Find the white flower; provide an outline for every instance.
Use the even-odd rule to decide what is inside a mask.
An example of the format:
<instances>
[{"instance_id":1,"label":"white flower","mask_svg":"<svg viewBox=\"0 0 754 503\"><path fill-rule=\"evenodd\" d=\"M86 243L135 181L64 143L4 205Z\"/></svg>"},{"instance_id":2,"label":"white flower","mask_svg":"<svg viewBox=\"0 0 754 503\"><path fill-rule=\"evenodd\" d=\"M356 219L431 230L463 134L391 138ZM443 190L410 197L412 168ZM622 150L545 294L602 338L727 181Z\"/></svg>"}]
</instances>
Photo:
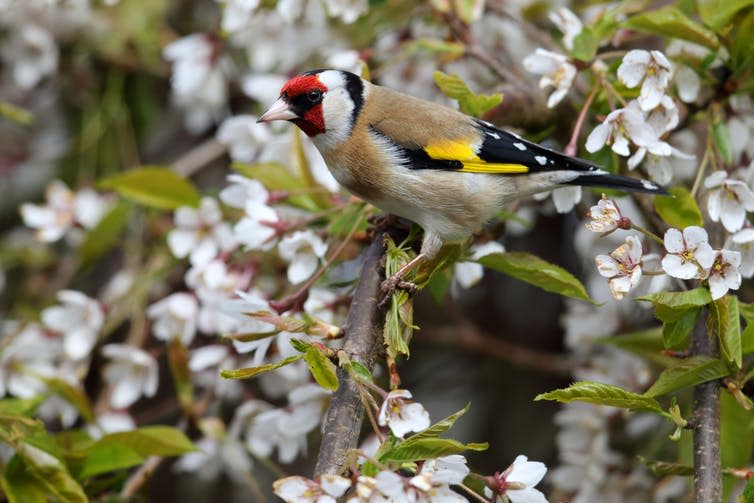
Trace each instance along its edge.
<instances>
[{"instance_id":1,"label":"white flower","mask_svg":"<svg viewBox=\"0 0 754 503\"><path fill-rule=\"evenodd\" d=\"M321 259L323 259L327 250L327 244L322 241L318 236L311 231L297 231L290 235L282 239L278 245L278 250L281 257L289 263L287 274L288 280L293 284L301 283L313 275L317 269Z\"/></svg>"},{"instance_id":2,"label":"white flower","mask_svg":"<svg viewBox=\"0 0 754 503\"><path fill-rule=\"evenodd\" d=\"M205 34L197 33L179 39L167 45L163 50L163 57L173 64L171 83L175 103L187 111L186 124L191 132L199 133L206 129L214 120L219 111L227 104L227 86L224 63L219 57L220 52L218 47L219 41L215 37Z\"/></svg>"},{"instance_id":3,"label":"white flower","mask_svg":"<svg viewBox=\"0 0 754 503\"><path fill-rule=\"evenodd\" d=\"M77 222L86 228L92 228L97 224L107 209L109 204L107 200L90 189L83 189L74 194L62 181L55 180L46 187L46 205L39 205L28 203L23 204L20 209L23 220L26 225L37 230L38 239L45 242L53 242L63 237Z\"/></svg>"},{"instance_id":4,"label":"white flower","mask_svg":"<svg viewBox=\"0 0 754 503\"><path fill-rule=\"evenodd\" d=\"M329 16L340 19L343 23L350 24L357 20L362 15L367 12L369 6L367 0L323 0Z\"/></svg>"},{"instance_id":5,"label":"white flower","mask_svg":"<svg viewBox=\"0 0 754 503\"><path fill-rule=\"evenodd\" d=\"M215 259L203 265L193 267L185 274L185 283L193 290L200 302L200 306L197 315L197 323L199 330L206 334L227 333L235 330L239 324L238 320L226 313L223 307L226 301L233 297L234 292L248 284L250 275L229 271L225 262Z\"/></svg>"},{"instance_id":6,"label":"white flower","mask_svg":"<svg viewBox=\"0 0 754 503\"><path fill-rule=\"evenodd\" d=\"M248 200L244 206L245 216L238 221L233 228L233 232L236 240L248 250L261 250L265 251L271 249L275 244L275 237L277 233L275 226L279 220L277 212L271 207L253 200Z\"/></svg>"},{"instance_id":7,"label":"white flower","mask_svg":"<svg viewBox=\"0 0 754 503\"><path fill-rule=\"evenodd\" d=\"M682 279L705 279L708 275L716 254L708 242L708 235L705 229L697 226L690 226L681 231L672 227L666 231L664 238L665 247L668 253L662 260L663 270L670 276Z\"/></svg>"},{"instance_id":8,"label":"white flower","mask_svg":"<svg viewBox=\"0 0 754 503\"><path fill-rule=\"evenodd\" d=\"M62 305L52 306L42 311L41 316L42 321L45 326L61 334L64 340L64 349L67 356L75 361L86 358L95 344L100 331L104 323L104 313L99 303L80 292L71 290L61 290L56 296Z\"/></svg>"},{"instance_id":9,"label":"white flower","mask_svg":"<svg viewBox=\"0 0 754 503\"><path fill-rule=\"evenodd\" d=\"M271 135L267 126L257 123L257 117L252 115L238 115L227 119L219 126L216 136L218 141L228 146L231 160L246 163L251 163L254 159L260 148L270 141Z\"/></svg>"},{"instance_id":10,"label":"white flower","mask_svg":"<svg viewBox=\"0 0 754 503\"><path fill-rule=\"evenodd\" d=\"M741 263L741 254L736 251L724 250L718 250L713 264L710 271L709 280L710 293L713 300L719 299L723 296L730 290L736 290L740 287L742 280L741 274L738 269Z\"/></svg>"},{"instance_id":11,"label":"white flower","mask_svg":"<svg viewBox=\"0 0 754 503\"><path fill-rule=\"evenodd\" d=\"M549 19L554 23L563 34L563 44L568 50L572 50L574 46L574 39L583 31L583 24L579 18L569 9L565 7L560 7L548 13Z\"/></svg>"},{"instance_id":12,"label":"white flower","mask_svg":"<svg viewBox=\"0 0 754 503\"><path fill-rule=\"evenodd\" d=\"M648 151L656 155L670 155L672 151L670 145L660 140L657 132L652 125L647 122L636 101L631 101L627 107L615 110L608 115L603 123L597 126L589 135L585 146L588 151L593 153L598 151L606 144L610 144L613 151L619 155L626 157L630 155L629 144L629 139L636 145L645 149L638 154L641 158Z\"/></svg>"},{"instance_id":13,"label":"white flower","mask_svg":"<svg viewBox=\"0 0 754 503\"><path fill-rule=\"evenodd\" d=\"M185 292L181 292L172 294L149 306L146 311L147 317L153 320L153 326L152 330L155 337L164 341L168 341L174 338L179 338L187 347L191 342L196 332L198 303L195 297Z\"/></svg>"},{"instance_id":14,"label":"white flower","mask_svg":"<svg viewBox=\"0 0 754 503\"><path fill-rule=\"evenodd\" d=\"M700 79L696 72L686 65L680 65L675 78L678 96L684 103L693 103L698 97L701 85Z\"/></svg>"},{"instance_id":15,"label":"white flower","mask_svg":"<svg viewBox=\"0 0 754 503\"><path fill-rule=\"evenodd\" d=\"M251 74L244 77L241 83L242 90L249 97L260 103L265 104L274 102L279 96L280 90L289 79L283 75L264 73L260 74ZM282 1L277 4L282 4Z\"/></svg>"},{"instance_id":16,"label":"white flower","mask_svg":"<svg viewBox=\"0 0 754 503\"><path fill-rule=\"evenodd\" d=\"M524 67L530 72L542 75L539 84L540 88L554 87L555 89L548 98L547 104L548 108L552 108L562 100L570 89L577 72L576 68L569 61L567 56L540 48L523 60Z\"/></svg>"},{"instance_id":17,"label":"white flower","mask_svg":"<svg viewBox=\"0 0 754 503\"><path fill-rule=\"evenodd\" d=\"M584 225L590 231L603 234L609 233L618 228L625 228L630 227L630 220L623 216L615 201L608 199L604 193L597 205L591 207L587 216L592 219Z\"/></svg>"},{"instance_id":18,"label":"white flower","mask_svg":"<svg viewBox=\"0 0 754 503\"><path fill-rule=\"evenodd\" d=\"M598 255L595 259L600 275L609 278L609 284L611 293L614 298L619 299L624 298L627 293L637 285L642 276L641 261L643 252L641 243L636 236L632 235L627 237L625 243L616 249L608 255Z\"/></svg>"},{"instance_id":19,"label":"white flower","mask_svg":"<svg viewBox=\"0 0 754 503\"><path fill-rule=\"evenodd\" d=\"M230 400L237 399L243 394L242 384L237 380L221 378L218 370L238 367L237 359L232 356L228 346L215 344L200 347L192 351L188 363L189 370L193 373L193 381L195 385L212 390L217 397Z\"/></svg>"},{"instance_id":20,"label":"white flower","mask_svg":"<svg viewBox=\"0 0 754 503\"><path fill-rule=\"evenodd\" d=\"M270 337L249 341L233 340L234 347L238 353L248 353L254 351L253 365L257 366L261 364L273 339L272 335L276 329L273 325L253 318L248 314L258 312L271 312L272 310L267 301L257 292L239 292L235 292L239 298L229 300L223 303L221 307L222 311L235 318L239 323L235 330L239 334L259 334L270 333ZM230 338L235 334L229 334Z\"/></svg>"},{"instance_id":21,"label":"white flower","mask_svg":"<svg viewBox=\"0 0 754 503\"><path fill-rule=\"evenodd\" d=\"M506 470L505 483L509 486L505 493L512 503L547 503L545 496L538 490L534 488L542 479L547 472L547 468L542 462L530 462L525 455L518 455L513 464ZM510 487L513 485L518 486L523 486L519 488Z\"/></svg>"},{"instance_id":22,"label":"white flower","mask_svg":"<svg viewBox=\"0 0 754 503\"><path fill-rule=\"evenodd\" d=\"M491 241L486 243L470 246L470 261L458 261L454 266L454 277L462 288L470 288L479 282L482 278L484 273L482 265L476 262L483 257L495 253L502 253L506 250L501 243Z\"/></svg>"},{"instance_id":23,"label":"white flower","mask_svg":"<svg viewBox=\"0 0 754 503\"><path fill-rule=\"evenodd\" d=\"M224 471L231 479L242 484L246 482L251 475L252 463L243 446L236 437L223 431L218 431L212 436L203 437L194 443L198 450L181 456L172 467L175 471L192 473L204 480L215 480ZM219 426L217 430L223 430Z\"/></svg>"},{"instance_id":24,"label":"white flower","mask_svg":"<svg viewBox=\"0 0 754 503\"><path fill-rule=\"evenodd\" d=\"M746 278L751 278L754 274L754 228L746 228L731 236L732 246L733 250L741 252L742 260L739 269L740 274Z\"/></svg>"},{"instance_id":25,"label":"white flower","mask_svg":"<svg viewBox=\"0 0 754 503\"><path fill-rule=\"evenodd\" d=\"M357 75L361 74L364 68L364 64L358 51L354 50L338 50L326 56L327 68L331 68L348 71Z\"/></svg>"},{"instance_id":26,"label":"white flower","mask_svg":"<svg viewBox=\"0 0 754 503\"><path fill-rule=\"evenodd\" d=\"M704 186L710 190L707 205L707 209L712 222L721 221L726 229L730 232L736 232L743 227L747 211L754 211L754 194L744 181L728 179L727 173L721 170L713 173L705 179Z\"/></svg>"},{"instance_id":27,"label":"white flower","mask_svg":"<svg viewBox=\"0 0 754 503\"><path fill-rule=\"evenodd\" d=\"M409 401L412 395L408 390L397 389L390 392L385 399L379 411L378 422L380 426L388 426L394 435L399 438L403 438L408 432L418 432L430 427L430 418L428 413L420 403Z\"/></svg>"},{"instance_id":28,"label":"white flower","mask_svg":"<svg viewBox=\"0 0 754 503\"><path fill-rule=\"evenodd\" d=\"M41 326L32 323L25 326L17 333L10 332L17 327L0 327L4 329L1 333L4 345L0 354L0 397L8 393L19 398L30 398L45 392L46 386L38 377L53 377L56 372L56 362L63 351L62 345L58 337L52 337L46 334Z\"/></svg>"},{"instance_id":29,"label":"white flower","mask_svg":"<svg viewBox=\"0 0 754 503\"><path fill-rule=\"evenodd\" d=\"M453 491L449 486L461 484L470 471L466 464L466 459L459 455L451 455L434 459L426 460L418 474L409 480L409 484L420 491L420 502L422 497L432 503L466 503L467 499Z\"/></svg>"},{"instance_id":30,"label":"white flower","mask_svg":"<svg viewBox=\"0 0 754 503\"><path fill-rule=\"evenodd\" d=\"M96 421L86 425L86 431L93 439L97 440L108 434L113 433L129 431L136 429L136 425L133 419L128 413L122 412L114 412L110 411L96 415Z\"/></svg>"},{"instance_id":31,"label":"white flower","mask_svg":"<svg viewBox=\"0 0 754 503\"><path fill-rule=\"evenodd\" d=\"M269 193L262 183L257 180L248 178L238 174L231 174L226 178L231 184L223 189L219 195L222 202L229 206L243 210L250 201L256 204L262 205L266 205L269 198Z\"/></svg>"},{"instance_id":32,"label":"white flower","mask_svg":"<svg viewBox=\"0 0 754 503\"><path fill-rule=\"evenodd\" d=\"M16 85L25 90L33 88L43 79L57 70L59 56L57 44L53 35L45 29L30 21L24 23L14 31L15 36L8 42L3 45L3 58L12 70L12 75Z\"/></svg>"},{"instance_id":33,"label":"white flower","mask_svg":"<svg viewBox=\"0 0 754 503\"><path fill-rule=\"evenodd\" d=\"M141 396L152 397L157 392L159 378L157 362L152 355L138 348L124 344L109 344L102 347L103 356L112 360L104 367L103 374L104 378L112 387L110 398L110 405L116 409L127 408L138 400Z\"/></svg>"},{"instance_id":34,"label":"white flower","mask_svg":"<svg viewBox=\"0 0 754 503\"><path fill-rule=\"evenodd\" d=\"M224 5L222 15L221 28L226 32L231 34L246 28L251 20L252 15L259 5L259 0L216 0Z\"/></svg>"},{"instance_id":35,"label":"white flower","mask_svg":"<svg viewBox=\"0 0 754 503\"><path fill-rule=\"evenodd\" d=\"M659 51L655 50L649 51L636 49L630 51L625 55L621 64L617 71L618 78L629 88L634 88L643 80L641 91L638 101L643 111L653 110L660 102L667 88L672 71L672 65L666 57Z\"/></svg>"},{"instance_id":36,"label":"white flower","mask_svg":"<svg viewBox=\"0 0 754 503\"><path fill-rule=\"evenodd\" d=\"M350 479L336 475L326 474L321 476L319 482L314 481L301 476L291 476L276 480L273 484L273 492L288 503L335 503L336 499L342 496L351 485Z\"/></svg>"},{"instance_id":37,"label":"white flower","mask_svg":"<svg viewBox=\"0 0 754 503\"><path fill-rule=\"evenodd\" d=\"M237 244L229 225L222 220L222 214L216 199L208 197L203 197L198 208L181 207L176 210L174 217L176 228L168 233L167 242L173 255L177 258L184 258L188 255L192 265L203 265L216 257L222 251L228 251L234 248Z\"/></svg>"}]
</instances>

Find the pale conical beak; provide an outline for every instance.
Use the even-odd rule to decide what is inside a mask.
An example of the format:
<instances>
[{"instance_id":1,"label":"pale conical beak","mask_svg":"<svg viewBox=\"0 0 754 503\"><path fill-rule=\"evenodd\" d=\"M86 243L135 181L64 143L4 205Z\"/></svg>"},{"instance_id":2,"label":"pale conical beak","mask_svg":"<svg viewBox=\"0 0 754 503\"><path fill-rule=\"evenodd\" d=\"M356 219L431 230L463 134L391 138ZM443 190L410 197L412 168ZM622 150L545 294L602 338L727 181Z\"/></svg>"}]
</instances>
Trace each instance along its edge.
<instances>
[{"instance_id":1,"label":"pale conical beak","mask_svg":"<svg viewBox=\"0 0 754 503\"><path fill-rule=\"evenodd\" d=\"M296 113L291 110L289 105L283 98L279 98L267 111L258 118L257 122L268 122L278 120L291 120L301 118Z\"/></svg>"}]
</instances>

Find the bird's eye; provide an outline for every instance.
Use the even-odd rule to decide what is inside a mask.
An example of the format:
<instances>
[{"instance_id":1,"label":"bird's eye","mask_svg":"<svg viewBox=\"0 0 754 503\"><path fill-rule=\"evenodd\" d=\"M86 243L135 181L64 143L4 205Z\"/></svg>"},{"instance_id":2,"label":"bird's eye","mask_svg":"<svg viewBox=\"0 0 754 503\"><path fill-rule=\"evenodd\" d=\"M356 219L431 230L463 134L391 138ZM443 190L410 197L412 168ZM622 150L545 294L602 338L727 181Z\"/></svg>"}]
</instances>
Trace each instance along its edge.
<instances>
[{"instance_id":1,"label":"bird's eye","mask_svg":"<svg viewBox=\"0 0 754 503\"><path fill-rule=\"evenodd\" d=\"M321 100L322 96L322 92L319 90L312 90L307 93L308 100L312 103L316 103Z\"/></svg>"}]
</instances>

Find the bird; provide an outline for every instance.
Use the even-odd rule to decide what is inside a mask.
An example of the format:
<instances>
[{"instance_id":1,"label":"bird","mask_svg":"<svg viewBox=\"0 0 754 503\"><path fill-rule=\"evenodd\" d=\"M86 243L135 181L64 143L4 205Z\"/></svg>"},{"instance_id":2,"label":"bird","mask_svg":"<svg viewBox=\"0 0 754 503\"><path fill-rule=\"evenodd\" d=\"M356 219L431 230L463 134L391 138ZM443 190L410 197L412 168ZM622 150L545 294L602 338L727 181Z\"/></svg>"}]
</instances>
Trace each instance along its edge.
<instances>
[{"instance_id":1,"label":"bird","mask_svg":"<svg viewBox=\"0 0 754 503\"><path fill-rule=\"evenodd\" d=\"M402 280L410 270L437 257L444 245L467 240L505 204L524 197L566 185L601 187L660 195L667 194L660 186L645 180L615 175L588 161L559 153L447 106L424 100L370 82L351 72L333 69L317 69L298 74L285 83L277 101L258 118L258 122L290 121L311 138L335 179L350 192L384 211L408 219L424 229L420 252L381 285L386 296L396 289L413 286Z\"/></svg>"}]
</instances>

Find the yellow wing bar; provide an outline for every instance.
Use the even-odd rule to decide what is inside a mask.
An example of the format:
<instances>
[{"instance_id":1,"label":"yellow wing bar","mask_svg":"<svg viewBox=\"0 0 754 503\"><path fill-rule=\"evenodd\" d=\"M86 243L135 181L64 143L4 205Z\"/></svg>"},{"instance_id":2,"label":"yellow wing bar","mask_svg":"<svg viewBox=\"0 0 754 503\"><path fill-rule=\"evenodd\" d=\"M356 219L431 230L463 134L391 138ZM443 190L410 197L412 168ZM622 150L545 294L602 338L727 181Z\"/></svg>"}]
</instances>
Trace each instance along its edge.
<instances>
[{"instance_id":1,"label":"yellow wing bar","mask_svg":"<svg viewBox=\"0 0 754 503\"><path fill-rule=\"evenodd\" d=\"M511 163L490 163L479 158L475 151L472 143L462 140L455 141L446 140L428 144L424 149L428 156L433 159L442 160L460 161L462 164L461 172L495 174L520 174L529 172L529 168L523 164Z\"/></svg>"},{"instance_id":2,"label":"yellow wing bar","mask_svg":"<svg viewBox=\"0 0 754 503\"><path fill-rule=\"evenodd\" d=\"M521 164L501 163L488 163L484 161L462 161L463 166L459 171L463 172L497 174L520 174L529 172L529 168L526 166Z\"/></svg>"}]
</instances>

